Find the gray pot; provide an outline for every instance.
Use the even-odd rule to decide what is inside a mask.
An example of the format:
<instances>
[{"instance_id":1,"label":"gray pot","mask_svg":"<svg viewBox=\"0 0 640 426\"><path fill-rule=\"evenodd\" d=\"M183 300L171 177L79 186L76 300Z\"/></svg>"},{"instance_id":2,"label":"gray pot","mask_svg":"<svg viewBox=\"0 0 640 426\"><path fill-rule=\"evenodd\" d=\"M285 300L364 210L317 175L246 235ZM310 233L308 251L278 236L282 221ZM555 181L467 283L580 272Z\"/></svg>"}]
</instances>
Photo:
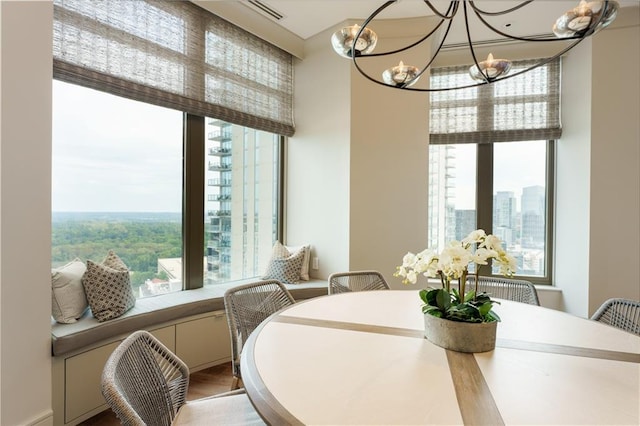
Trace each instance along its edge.
<instances>
[{"instance_id":1,"label":"gray pot","mask_svg":"<svg viewBox=\"0 0 640 426\"><path fill-rule=\"evenodd\" d=\"M424 314L424 321L425 325L424 334L425 338L431 342L441 347L455 351L471 353L492 351L495 347L497 324L499 322L471 323L453 321L436 317L428 314Z\"/></svg>"}]
</instances>

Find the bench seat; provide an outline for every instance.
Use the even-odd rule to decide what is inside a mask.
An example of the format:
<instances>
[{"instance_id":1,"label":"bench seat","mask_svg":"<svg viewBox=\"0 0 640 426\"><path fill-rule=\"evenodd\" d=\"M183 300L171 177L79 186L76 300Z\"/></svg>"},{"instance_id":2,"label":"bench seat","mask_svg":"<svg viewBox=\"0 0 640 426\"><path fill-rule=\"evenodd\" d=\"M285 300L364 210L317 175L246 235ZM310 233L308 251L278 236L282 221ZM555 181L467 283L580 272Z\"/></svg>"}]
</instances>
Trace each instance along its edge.
<instances>
[{"instance_id":1,"label":"bench seat","mask_svg":"<svg viewBox=\"0 0 640 426\"><path fill-rule=\"evenodd\" d=\"M224 310L224 294L227 289L259 280L259 278L253 278L228 283L206 286L202 288L160 295L136 300L135 306L120 317L100 323L94 318L89 310L74 324L59 324L52 320L52 355L59 356L86 347L103 340L178 319L203 313ZM312 279L295 284L285 284L295 300L302 300L327 294L327 280Z\"/></svg>"}]
</instances>

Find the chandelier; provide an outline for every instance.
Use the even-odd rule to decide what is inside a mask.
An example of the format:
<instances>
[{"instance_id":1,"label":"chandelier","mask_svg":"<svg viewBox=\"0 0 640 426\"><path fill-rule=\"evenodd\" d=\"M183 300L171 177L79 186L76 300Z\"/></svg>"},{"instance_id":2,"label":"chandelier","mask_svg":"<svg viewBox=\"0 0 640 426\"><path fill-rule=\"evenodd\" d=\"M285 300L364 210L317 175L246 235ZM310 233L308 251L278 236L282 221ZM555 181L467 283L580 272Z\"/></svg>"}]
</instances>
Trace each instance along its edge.
<instances>
[{"instance_id":1,"label":"chandelier","mask_svg":"<svg viewBox=\"0 0 640 426\"><path fill-rule=\"evenodd\" d=\"M491 23L491 18L504 16L521 9L520 13L526 12L525 7L534 1L514 2L518 4L503 10L484 10L479 6L480 2L470 0L450 1L445 11L438 10L431 1L423 0L426 6L432 11L436 18L434 26L426 31L419 39L399 48L383 52L373 53L379 37L369 25L381 12L399 0L392 0L384 3L369 16L362 24L346 27L334 33L331 38L332 47L340 56L351 59L356 69L365 77L375 83L394 88L427 92L453 90L489 84L519 75L550 62L567 52L583 40L610 24L615 19L619 5L616 1L589 1L581 0L577 6L561 15L553 25L548 23L553 34L530 36L517 36L498 29L495 24ZM436 89L415 87L414 85L432 64L442 49L448 47L445 43L456 17L463 19L466 32L466 41L462 43L469 52L469 80L454 87L445 87ZM490 53L484 60L475 53L478 46L487 43L472 40L473 28L471 23L472 19L500 37L493 41L497 44L507 41L546 43L557 43L561 46L553 56L540 59L534 65L511 73L511 60L496 58ZM374 78L359 62L368 58L389 56L396 57L401 53L419 47L424 43L431 43L439 37L441 39L433 44L432 53L421 68L413 65L407 65L401 60L399 64L383 71L379 78Z\"/></svg>"}]
</instances>

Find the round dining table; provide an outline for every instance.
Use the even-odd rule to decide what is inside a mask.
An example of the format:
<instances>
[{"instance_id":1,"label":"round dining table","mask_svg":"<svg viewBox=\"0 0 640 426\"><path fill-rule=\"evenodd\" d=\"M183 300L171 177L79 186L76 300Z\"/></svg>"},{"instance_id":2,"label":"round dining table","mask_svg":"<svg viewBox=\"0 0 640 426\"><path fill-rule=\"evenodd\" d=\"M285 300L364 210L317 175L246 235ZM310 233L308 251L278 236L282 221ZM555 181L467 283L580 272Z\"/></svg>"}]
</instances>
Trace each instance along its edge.
<instances>
[{"instance_id":1,"label":"round dining table","mask_svg":"<svg viewBox=\"0 0 640 426\"><path fill-rule=\"evenodd\" d=\"M493 308L500 317L495 350L481 353L462 353L443 349L424 338L424 318L417 290L379 290L328 295L300 302L282 310L265 320L249 337L241 354L241 375L248 396L265 422L272 425L526 425L640 425L640 337L604 324L543 307L503 300Z\"/></svg>"}]
</instances>

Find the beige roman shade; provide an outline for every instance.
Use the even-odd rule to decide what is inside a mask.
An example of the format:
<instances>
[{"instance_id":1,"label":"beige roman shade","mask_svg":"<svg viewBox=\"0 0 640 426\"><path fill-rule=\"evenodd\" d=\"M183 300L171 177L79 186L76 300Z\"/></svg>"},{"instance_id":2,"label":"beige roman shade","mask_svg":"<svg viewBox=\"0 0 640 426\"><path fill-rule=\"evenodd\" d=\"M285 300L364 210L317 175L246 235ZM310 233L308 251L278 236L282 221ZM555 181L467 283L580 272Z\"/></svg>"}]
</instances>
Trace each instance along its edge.
<instances>
[{"instance_id":1,"label":"beige roman shade","mask_svg":"<svg viewBox=\"0 0 640 426\"><path fill-rule=\"evenodd\" d=\"M430 144L487 143L513 141L558 139L561 135L560 110L560 60L556 59L544 65L520 75L496 83L471 88L430 93ZM467 66L437 68L432 70L430 80L431 88L446 87L471 83ZM515 73L540 61L515 61L511 73Z\"/></svg>"},{"instance_id":2,"label":"beige roman shade","mask_svg":"<svg viewBox=\"0 0 640 426\"><path fill-rule=\"evenodd\" d=\"M187 1L119 0L54 0L54 31L53 38L54 78L117 95L198 115L212 117L236 124L289 136L294 134L293 111L293 63L291 55L259 38Z\"/></svg>"}]
</instances>

